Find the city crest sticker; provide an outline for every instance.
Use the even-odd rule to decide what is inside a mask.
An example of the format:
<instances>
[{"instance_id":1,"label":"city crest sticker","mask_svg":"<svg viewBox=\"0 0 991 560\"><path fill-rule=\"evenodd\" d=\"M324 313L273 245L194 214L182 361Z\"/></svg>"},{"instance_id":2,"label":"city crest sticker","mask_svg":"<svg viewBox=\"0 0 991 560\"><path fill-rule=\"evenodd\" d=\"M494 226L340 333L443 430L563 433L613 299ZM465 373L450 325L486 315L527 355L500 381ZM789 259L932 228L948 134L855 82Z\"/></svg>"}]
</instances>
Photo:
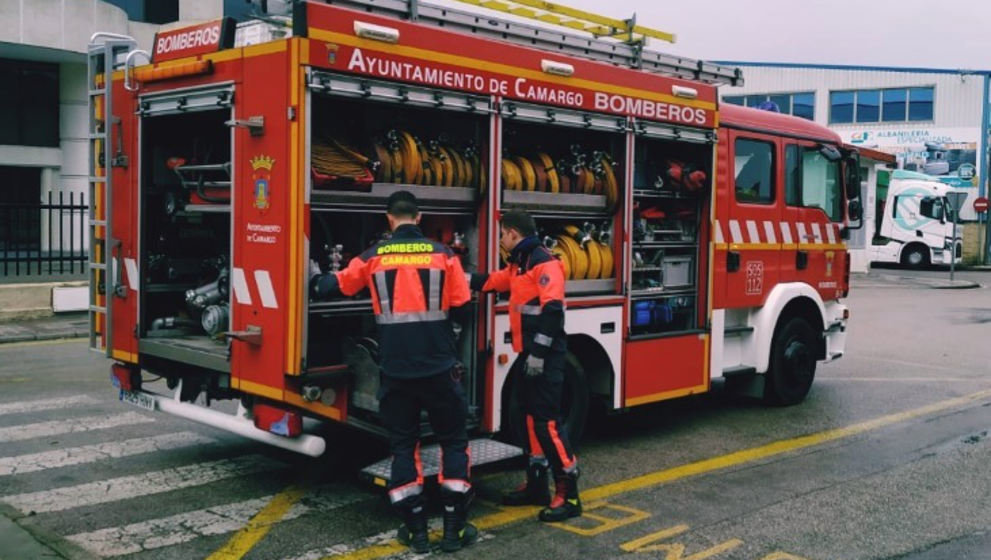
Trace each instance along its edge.
<instances>
[{"instance_id":1,"label":"city crest sticker","mask_svg":"<svg viewBox=\"0 0 991 560\"><path fill-rule=\"evenodd\" d=\"M271 171L275 162L274 158L264 155L258 155L249 160L253 171L252 176L254 183L254 199L253 206L263 213L270 207L271 185L270 181L271 175Z\"/></svg>"}]
</instances>

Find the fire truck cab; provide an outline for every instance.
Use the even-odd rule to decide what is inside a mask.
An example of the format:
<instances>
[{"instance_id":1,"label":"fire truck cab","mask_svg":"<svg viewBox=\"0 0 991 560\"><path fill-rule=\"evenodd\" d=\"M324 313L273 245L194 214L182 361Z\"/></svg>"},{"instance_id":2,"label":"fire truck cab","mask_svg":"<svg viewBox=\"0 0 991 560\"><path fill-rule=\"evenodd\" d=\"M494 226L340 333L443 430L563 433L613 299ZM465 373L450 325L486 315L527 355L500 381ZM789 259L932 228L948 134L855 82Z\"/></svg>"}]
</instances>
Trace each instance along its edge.
<instances>
[{"instance_id":1,"label":"fire truck cab","mask_svg":"<svg viewBox=\"0 0 991 560\"><path fill-rule=\"evenodd\" d=\"M332 272L387 233L383 202L395 190L411 190L420 201L424 234L453 247L468 270L493 271L502 266L498 245L498 217L511 208L533 213L545 244L565 262L569 351L565 403L568 428L577 439L593 401L612 411L703 392L720 383L778 404L797 404L809 391L817 364L843 354L850 264L842 234L857 217L857 154L843 151L839 136L814 123L775 113L718 105L715 85L742 81L738 70L646 51L640 45L580 36L419 3L348 0L299 3L282 38L244 46L231 43L234 25L223 20L158 34L151 58L124 36L95 35L90 54L92 166L91 345L113 360L111 376L124 401L198 421L308 455L321 455L327 442L302 430L304 415L378 433L378 367L371 291L352 298L310 302L307 286L312 265ZM483 294L470 303L475 321L459 337L474 431L484 436L519 424L507 299ZM472 458L504 457L517 451L483 438ZM207 406L225 398L240 404L233 416ZM142 378L143 372L164 378L171 395Z\"/></svg>"}]
</instances>

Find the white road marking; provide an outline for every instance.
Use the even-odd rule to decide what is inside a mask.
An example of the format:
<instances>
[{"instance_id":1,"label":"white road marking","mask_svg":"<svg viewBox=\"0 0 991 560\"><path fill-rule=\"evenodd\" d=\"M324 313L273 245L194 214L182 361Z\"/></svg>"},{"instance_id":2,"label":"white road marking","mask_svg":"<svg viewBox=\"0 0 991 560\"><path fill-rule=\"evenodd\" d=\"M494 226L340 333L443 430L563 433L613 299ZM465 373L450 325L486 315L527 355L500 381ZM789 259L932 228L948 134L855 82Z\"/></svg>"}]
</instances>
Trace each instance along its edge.
<instances>
[{"instance_id":1,"label":"white road marking","mask_svg":"<svg viewBox=\"0 0 991 560\"><path fill-rule=\"evenodd\" d=\"M92 397L84 395L77 395L68 397L29 401L0 404L0 415L39 411L71 407L82 405L96 404L100 401Z\"/></svg>"},{"instance_id":2,"label":"white road marking","mask_svg":"<svg viewBox=\"0 0 991 560\"><path fill-rule=\"evenodd\" d=\"M101 557L117 556L176 545L194 540L200 537L233 533L244 527L274 496L266 497L217 506L137 523L67 536L68 540ZM281 521L295 519L311 511L327 512L367 498L369 494L338 485L328 485L314 489L291 507Z\"/></svg>"},{"instance_id":3,"label":"white road marking","mask_svg":"<svg viewBox=\"0 0 991 560\"><path fill-rule=\"evenodd\" d=\"M74 508L101 504L173 491L207 484L218 481L283 468L284 464L260 455L250 455L241 457L196 464L152 472L43 491L7 496L0 499L25 514L62 511Z\"/></svg>"},{"instance_id":4,"label":"white road marking","mask_svg":"<svg viewBox=\"0 0 991 560\"><path fill-rule=\"evenodd\" d=\"M153 422L155 418L132 412L120 414L84 417L80 417L0 428L0 443L26 440L35 438L105 429L122 426Z\"/></svg>"},{"instance_id":5,"label":"white road marking","mask_svg":"<svg viewBox=\"0 0 991 560\"><path fill-rule=\"evenodd\" d=\"M197 445L215 443L214 439L191 432L176 433L96 444L17 456L0 458L0 476L7 476L89 463L108 459L124 457Z\"/></svg>"}]
</instances>

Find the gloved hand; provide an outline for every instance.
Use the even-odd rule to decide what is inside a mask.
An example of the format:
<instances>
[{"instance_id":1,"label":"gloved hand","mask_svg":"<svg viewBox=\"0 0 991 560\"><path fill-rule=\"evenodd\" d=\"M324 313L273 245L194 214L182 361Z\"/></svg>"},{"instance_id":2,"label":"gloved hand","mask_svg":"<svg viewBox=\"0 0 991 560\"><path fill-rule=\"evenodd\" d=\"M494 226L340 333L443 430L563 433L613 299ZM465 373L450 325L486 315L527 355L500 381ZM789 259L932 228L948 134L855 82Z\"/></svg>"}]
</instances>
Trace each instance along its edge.
<instances>
[{"instance_id":1,"label":"gloved hand","mask_svg":"<svg viewBox=\"0 0 991 560\"><path fill-rule=\"evenodd\" d=\"M318 263L314 260L310 258L309 265L309 281L312 282L313 278L323 273L320 268Z\"/></svg>"},{"instance_id":2,"label":"gloved hand","mask_svg":"<svg viewBox=\"0 0 991 560\"><path fill-rule=\"evenodd\" d=\"M524 365L524 371L527 376L538 376L544 373L544 358L539 358L531 354L528 357Z\"/></svg>"}]
</instances>

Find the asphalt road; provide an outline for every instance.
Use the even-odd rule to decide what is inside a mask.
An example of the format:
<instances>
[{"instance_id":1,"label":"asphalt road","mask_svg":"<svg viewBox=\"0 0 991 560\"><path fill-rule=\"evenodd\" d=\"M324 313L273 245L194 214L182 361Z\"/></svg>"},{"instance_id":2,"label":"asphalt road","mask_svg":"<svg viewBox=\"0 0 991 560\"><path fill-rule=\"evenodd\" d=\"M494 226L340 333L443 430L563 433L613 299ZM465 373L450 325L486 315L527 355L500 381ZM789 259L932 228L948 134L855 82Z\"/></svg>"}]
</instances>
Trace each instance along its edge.
<instances>
[{"instance_id":1,"label":"asphalt road","mask_svg":"<svg viewBox=\"0 0 991 560\"><path fill-rule=\"evenodd\" d=\"M849 302L852 313L846 357L820 368L810 397L798 407L773 408L716 394L659 404L596 422L580 448L586 517L551 527L534 521L534 510L495 507L498 492L515 484L519 474L504 466L475 473L479 497L471 514L484 533L481 542L456 557L802 560L897 558L915 560L991 558L991 289L933 290L929 278L943 271L911 272L890 269L857 278ZM0 509L12 527L49 546L54 557L286 559L409 557L391 539L397 522L377 490L357 481L356 468L386 452L382 444L356 434L333 431L327 458L311 461L182 420L119 404L107 379L108 362L85 351L85 341L0 346ZM10 532L0 528L0 557L18 557ZM965 272L956 276L991 285L991 273Z\"/></svg>"}]
</instances>

